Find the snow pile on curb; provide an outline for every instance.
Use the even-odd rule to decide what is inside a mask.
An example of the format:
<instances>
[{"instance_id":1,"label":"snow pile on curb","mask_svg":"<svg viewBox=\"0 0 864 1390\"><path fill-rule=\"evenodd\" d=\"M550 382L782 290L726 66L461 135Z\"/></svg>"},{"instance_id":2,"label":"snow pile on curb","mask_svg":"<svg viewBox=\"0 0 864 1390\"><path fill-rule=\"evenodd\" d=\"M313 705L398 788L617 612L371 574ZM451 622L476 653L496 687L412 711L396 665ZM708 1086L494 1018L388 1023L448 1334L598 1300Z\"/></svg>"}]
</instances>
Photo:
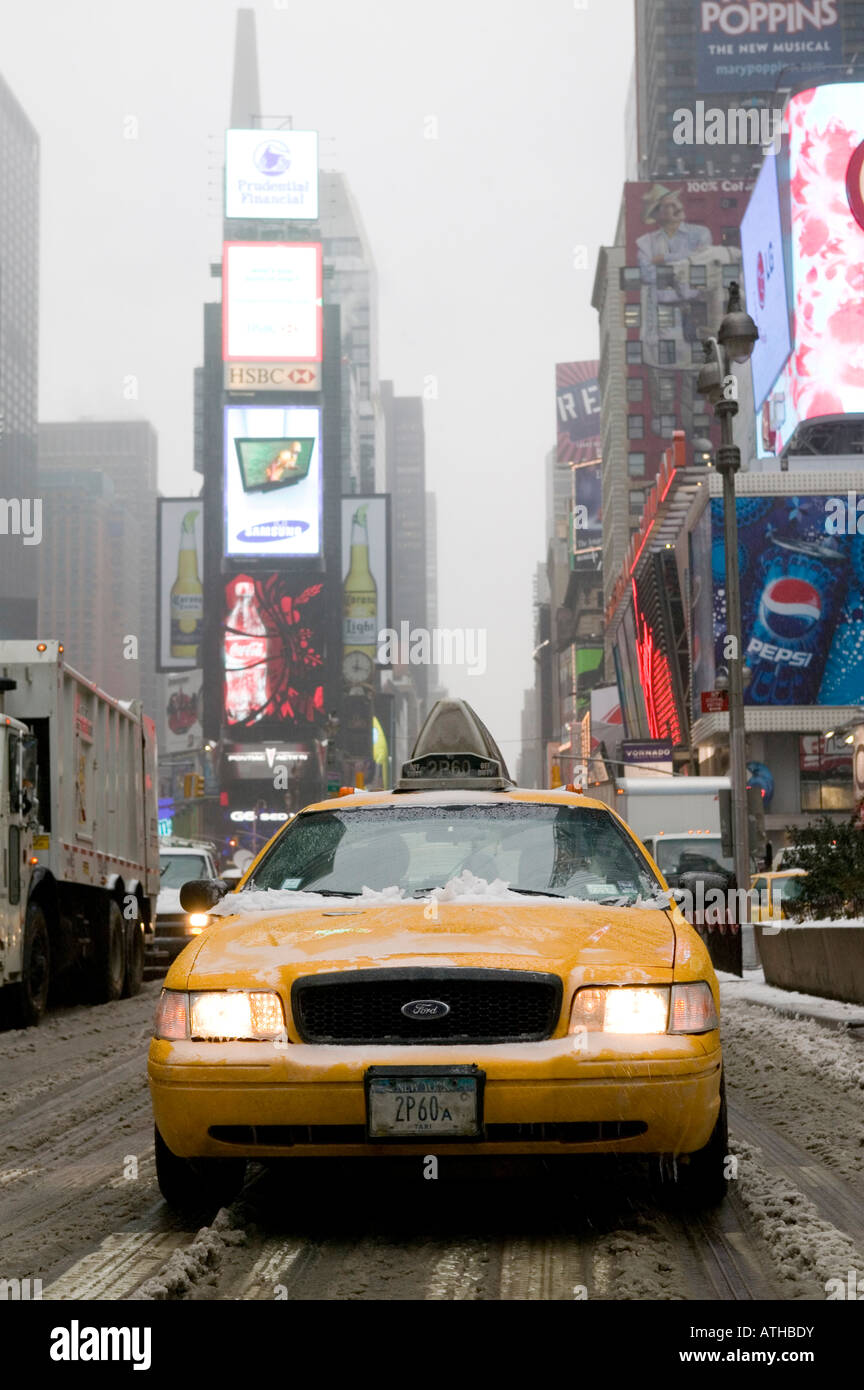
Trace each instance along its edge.
<instances>
[{"instance_id":1,"label":"snow pile on curb","mask_svg":"<svg viewBox=\"0 0 864 1390\"><path fill-rule=\"evenodd\" d=\"M778 1046L778 1051L784 1058L783 1073L787 1072L791 1082L801 1071L822 1080L829 1080L848 1093L859 1096L864 1090L864 1055L859 1044L839 1030L834 1033L813 1020L781 1014L769 1006L737 1000L728 992L723 995L721 1029L727 1021L733 1021L736 1035L761 1049L767 1034ZM765 1070L774 1070L773 1065L766 1057ZM782 1088L784 1083L781 1075L776 1081L776 1088Z\"/></svg>"},{"instance_id":2,"label":"snow pile on curb","mask_svg":"<svg viewBox=\"0 0 864 1390\"><path fill-rule=\"evenodd\" d=\"M769 1249L775 1271L783 1282L790 1285L792 1298L827 1298L827 1281L840 1278L845 1288L849 1270L856 1270L859 1281L864 1275L864 1257L850 1238L822 1218L813 1204L786 1179L768 1170L760 1161L764 1156L761 1150L740 1140L731 1142L730 1151L740 1159L739 1177L735 1189Z\"/></svg>"},{"instance_id":3,"label":"snow pile on curb","mask_svg":"<svg viewBox=\"0 0 864 1390\"><path fill-rule=\"evenodd\" d=\"M189 1293L208 1273L220 1265L228 1248L246 1244L246 1232L241 1229L234 1229L229 1209L221 1208L211 1226L201 1228L192 1244L174 1252L159 1272L144 1282L131 1297L133 1301L158 1301L178 1299Z\"/></svg>"}]
</instances>

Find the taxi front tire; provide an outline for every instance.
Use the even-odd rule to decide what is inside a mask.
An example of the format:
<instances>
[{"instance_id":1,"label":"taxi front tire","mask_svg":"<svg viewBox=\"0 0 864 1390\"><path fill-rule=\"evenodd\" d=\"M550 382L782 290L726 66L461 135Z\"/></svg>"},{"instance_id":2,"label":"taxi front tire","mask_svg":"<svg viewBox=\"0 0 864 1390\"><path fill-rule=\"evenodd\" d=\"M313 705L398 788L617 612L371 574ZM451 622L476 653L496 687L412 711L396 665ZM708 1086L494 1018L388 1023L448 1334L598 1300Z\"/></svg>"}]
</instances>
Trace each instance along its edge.
<instances>
[{"instance_id":1,"label":"taxi front tire","mask_svg":"<svg viewBox=\"0 0 864 1390\"><path fill-rule=\"evenodd\" d=\"M696 1210L716 1207L724 1200L727 1190L728 1124L725 1085L725 1077L721 1075L720 1094L720 1107L716 1123L708 1142L701 1150L685 1156L661 1155L653 1163L653 1177L659 1198L670 1205Z\"/></svg>"},{"instance_id":2,"label":"taxi front tire","mask_svg":"<svg viewBox=\"0 0 864 1390\"><path fill-rule=\"evenodd\" d=\"M239 1194L245 1178L246 1160L242 1158L211 1158L186 1159L177 1156L169 1149L158 1129L154 1126L155 1161L157 1181L161 1194L170 1207L181 1213L193 1213L229 1205Z\"/></svg>"}]
</instances>

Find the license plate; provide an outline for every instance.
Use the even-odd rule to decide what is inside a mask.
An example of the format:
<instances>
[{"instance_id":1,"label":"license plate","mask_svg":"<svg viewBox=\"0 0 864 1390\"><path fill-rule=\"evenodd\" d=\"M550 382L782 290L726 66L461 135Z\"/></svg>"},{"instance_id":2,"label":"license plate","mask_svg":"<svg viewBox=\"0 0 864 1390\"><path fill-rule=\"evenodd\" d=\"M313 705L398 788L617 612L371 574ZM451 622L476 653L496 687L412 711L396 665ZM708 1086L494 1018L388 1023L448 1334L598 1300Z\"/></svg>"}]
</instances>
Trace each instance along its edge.
<instances>
[{"instance_id":1,"label":"license plate","mask_svg":"<svg viewBox=\"0 0 864 1390\"><path fill-rule=\"evenodd\" d=\"M430 1137L475 1139L481 1137L482 1130L480 1074L472 1067L461 1070L439 1071L404 1070L371 1068L367 1074L367 1131L370 1139L393 1139Z\"/></svg>"}]
</instances>

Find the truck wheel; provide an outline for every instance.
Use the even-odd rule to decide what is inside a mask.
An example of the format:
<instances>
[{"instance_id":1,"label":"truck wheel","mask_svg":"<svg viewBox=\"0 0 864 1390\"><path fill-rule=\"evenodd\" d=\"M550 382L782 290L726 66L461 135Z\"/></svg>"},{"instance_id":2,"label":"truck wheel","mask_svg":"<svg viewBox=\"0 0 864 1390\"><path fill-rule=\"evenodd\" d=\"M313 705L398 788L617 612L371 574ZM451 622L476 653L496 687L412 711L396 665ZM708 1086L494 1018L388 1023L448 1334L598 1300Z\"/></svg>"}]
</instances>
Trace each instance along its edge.
<instances>
[{"instance_id":1,"label":"truck wheel","mask_svg":"<svg viewBox=\"0 0 864 1390\"><path fill-rule=\"evenodd\" d=\"M27 909L24 931L22 980L10 989L11 1018L12 1026L22 1028L38 1025L46 1009L50 978L50 950L47 923L42 907L32 902Z\"/></svg>"},{"instance_id":2,"label":"truck wheel","mask_svg":"<svg viewBox=\"0 0 864 1390\"><path fill-rule=\"evenodd\" d=\"M246 1160L242 1158L208 1158L186 1159L176 1156L168 1147L158 1129L154 1126L155 1162L158 1185L163 1197L170 1207L181 1213L197 1213L230 1205L240 1192L245 1178Z\"/></svg>"},{"instance_id":3,"label":"truck wheel","mask_svg":"<svg viewBox=\"0 0 864 1390\"><path fill-rule=\"evenodd\" d=\"M144 961L144 945L141 921L139 916L132 925L123 991L123 997L133 997L140 992L143 979Z\"/></svg>"},{"instance_id":4,"label":"truck wheel","mask_svg":"<svg viewBox=\"0 0 864 1390\"><path fill-rule=\"evenodd\" d=\"M726 1162L728 1151L728 1128L725 1086L725 1077L721 1077L720 1096L720 1109L716 1123L708 1142L700 1151L677 1158L663 1155L655 1164L654 1174L660 1199L673 1206L696 1210L718 1206L724 1200L727 1191Z\"/></svg>"},{"instance_id":5,"label":"truck wheel","mask_svg":"<svg viewBox=\"0 0 864 1390\"><path fill-rule=\"evenodd\" d=\"M94 940L95 947L92 971L92 989L94 1003L110 1002L121 998L126 970L124 928L123 920L119 905L113 900L109 900L95 925Z\"/></svg>"}]
</instances>

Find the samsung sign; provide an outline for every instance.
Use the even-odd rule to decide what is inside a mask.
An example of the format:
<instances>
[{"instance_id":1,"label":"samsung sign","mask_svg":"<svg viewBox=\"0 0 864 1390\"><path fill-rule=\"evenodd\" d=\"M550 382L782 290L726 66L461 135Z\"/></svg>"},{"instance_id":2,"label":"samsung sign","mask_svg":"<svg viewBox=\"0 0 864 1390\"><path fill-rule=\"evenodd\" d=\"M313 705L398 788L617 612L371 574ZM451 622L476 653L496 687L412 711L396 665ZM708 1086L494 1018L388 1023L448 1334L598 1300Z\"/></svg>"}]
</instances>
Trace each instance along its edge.
<instances>
[{"instance_id":1,"label":"samsung sign","mask_svg":"<svg viewBox=\"0 0 864 1390\"><path fill-rule=\"evenodd\" d=\"M784 259L776 158L773 153L765 157L762 169L750 197L741 225L742 258L747 310L755 321L759 334L751 359L755 409L759 410L771 390L791 351L792 345Z\"/></svg>"},{"instance_id":2,"label":"samsung sign","mask_svg":"<svg viewBox=\"0 0 864 1390\"><path fill-rule=\"evenodd\" d=\"M266 218L284 220L318 219L318 132L291 131L228 130L226 135L225 178L225 218Z\"/></svg>"}]
</instances>

